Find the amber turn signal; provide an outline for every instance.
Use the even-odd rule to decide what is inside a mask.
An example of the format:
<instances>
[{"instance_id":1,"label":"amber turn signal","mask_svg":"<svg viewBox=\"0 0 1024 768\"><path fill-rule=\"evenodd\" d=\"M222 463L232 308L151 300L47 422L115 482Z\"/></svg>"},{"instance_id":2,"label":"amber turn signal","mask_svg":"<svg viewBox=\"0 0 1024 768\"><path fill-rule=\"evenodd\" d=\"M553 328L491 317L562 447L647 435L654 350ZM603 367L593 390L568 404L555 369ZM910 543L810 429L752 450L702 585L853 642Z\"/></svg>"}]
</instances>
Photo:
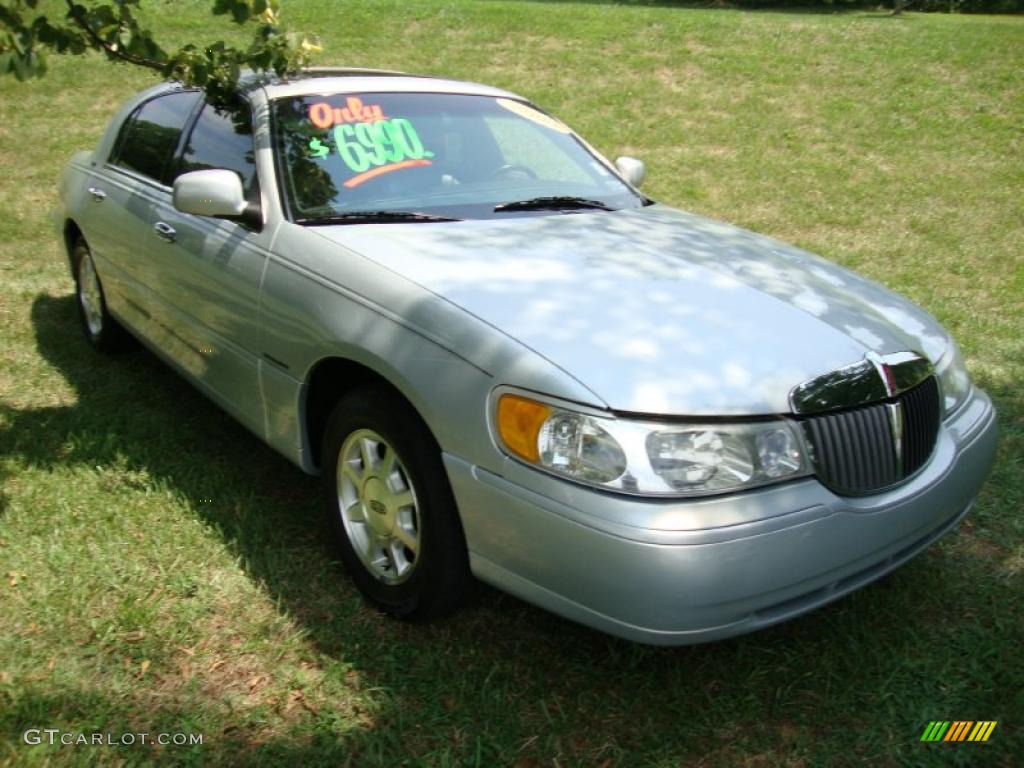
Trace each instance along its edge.
<instances>
[{"instance_id":1,"label":"amber turn signal","mask_svg":"<svg viewBox=\"0 0 1024 768\"><path fill-rule=\"evenodd\" d=\"M497 412L497 424L500 437L506 448L518 456L530 462L538 462L540 458L538 448L538 436L543 424L553 412L551 407L517 395L505 394L500 397Z\"/></svg>"}]
</instances>

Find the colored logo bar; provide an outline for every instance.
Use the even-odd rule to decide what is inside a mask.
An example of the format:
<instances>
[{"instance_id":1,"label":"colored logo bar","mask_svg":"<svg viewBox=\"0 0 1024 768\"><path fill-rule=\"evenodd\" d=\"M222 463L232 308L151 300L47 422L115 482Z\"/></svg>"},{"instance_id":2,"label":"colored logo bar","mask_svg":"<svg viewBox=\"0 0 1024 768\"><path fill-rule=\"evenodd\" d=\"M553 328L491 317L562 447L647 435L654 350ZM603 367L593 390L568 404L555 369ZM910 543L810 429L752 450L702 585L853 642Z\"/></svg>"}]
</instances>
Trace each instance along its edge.
<instances>
[{"instance_id":1,"label":"colored logo bar","mask_svg":"<svg viewBox=\"0 0 1024 768\"><path fill-rule=\"evenodd\" d=\"M940 741L949 742L975 741L980 742L988 740L997 724L997 721L931 721L926 727L919 741L926 742L936 742Z\"/></svg>"}]
</instances>

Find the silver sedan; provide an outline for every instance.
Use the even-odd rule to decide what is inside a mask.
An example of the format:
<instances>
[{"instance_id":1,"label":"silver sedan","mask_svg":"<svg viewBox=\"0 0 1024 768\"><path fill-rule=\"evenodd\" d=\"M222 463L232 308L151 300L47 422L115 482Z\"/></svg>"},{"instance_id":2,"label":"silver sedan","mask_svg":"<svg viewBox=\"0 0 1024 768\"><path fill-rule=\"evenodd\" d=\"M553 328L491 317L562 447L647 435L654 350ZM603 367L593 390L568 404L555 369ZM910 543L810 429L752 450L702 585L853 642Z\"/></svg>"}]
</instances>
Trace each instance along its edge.
<instances>
[{"instance_id":1,"label":"silver sedan","mask_svg":"<svg viewBox=\"0 0 1024 768\"><path fill-rule=\"evenodd\" d=\"M994 458L995 430L992 403L969 379L956 344L928 313L873 282L783 243L659 204L639 191L645 167L632 157L609 162L559 120L515 94L476 84L361 70L330 70L284 80L246 76L231 103L208 104L200 92L163 84L134 97L113 120L94 151L76 154L63 176L56 219L74 276L85 336L99 350L112 351L134 336L285 457L323 480L331 541L364 596L396 617L429 618L450 612L464 600L475 577L562 615L622 637L655 644L693 643L748 632L808 611L869 583L922 551L965 517Z\"/></svg>"}]
</instances>

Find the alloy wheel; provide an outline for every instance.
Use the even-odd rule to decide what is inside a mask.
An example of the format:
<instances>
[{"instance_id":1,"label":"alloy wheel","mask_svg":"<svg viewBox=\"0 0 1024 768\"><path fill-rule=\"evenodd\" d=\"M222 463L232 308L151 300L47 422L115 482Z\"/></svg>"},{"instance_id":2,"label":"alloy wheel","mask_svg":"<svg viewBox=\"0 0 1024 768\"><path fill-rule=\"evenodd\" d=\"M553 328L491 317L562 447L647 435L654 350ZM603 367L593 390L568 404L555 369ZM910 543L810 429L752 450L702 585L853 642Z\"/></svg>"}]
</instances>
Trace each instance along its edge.
<instances>
[{"instance_id":1,"label":"alloy wheel","mask_svg":"<svg viewBox=\"0 0 1024 768\"><path fill-rule=\"evenodd\" d=\"M366 569L379 580L389 585L404 583L413 573L418 565L421 546L420 518L416 493L404 464L391 444L378 433L368 429L360 429L353 432L346 438L338 455L337 472L337 490L339 511L345 532L356 554Z\"/></svg>"},{"instance_id":2,"label":"alloy wheel","mask_svg":"<svg viewBox=\"0 0 1024 768\"><path fill-rule=\"evenodd\" d=\"M99 280L90 254L87 252L82 254L78 266L78 296L82 309L87 328L92 337L98 337L103 329L103 300Z\"/></svg>"}]
</instances>

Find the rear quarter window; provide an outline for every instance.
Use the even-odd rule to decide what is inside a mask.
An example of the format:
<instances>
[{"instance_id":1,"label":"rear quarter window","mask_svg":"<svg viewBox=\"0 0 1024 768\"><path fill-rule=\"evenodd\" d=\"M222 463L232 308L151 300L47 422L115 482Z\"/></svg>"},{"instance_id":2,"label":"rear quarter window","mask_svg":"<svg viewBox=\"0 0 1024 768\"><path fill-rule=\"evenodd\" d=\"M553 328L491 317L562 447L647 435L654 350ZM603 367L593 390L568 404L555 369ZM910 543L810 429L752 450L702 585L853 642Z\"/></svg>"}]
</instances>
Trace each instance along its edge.
<instances>
[{"instance_id":1,"label":"rear quarter window","mask_svg":"<svg viewBox=\"0 0 1024 768\"><path fill-rule=\"evenodd\" d=\"M167 184L170 161L179 143L182 131L200 97L198 91L179 91L151 99L140 106L125 122L120 132L109 162L115 166L135 172L163 184Z\"/></svg>"}]
</instances>

